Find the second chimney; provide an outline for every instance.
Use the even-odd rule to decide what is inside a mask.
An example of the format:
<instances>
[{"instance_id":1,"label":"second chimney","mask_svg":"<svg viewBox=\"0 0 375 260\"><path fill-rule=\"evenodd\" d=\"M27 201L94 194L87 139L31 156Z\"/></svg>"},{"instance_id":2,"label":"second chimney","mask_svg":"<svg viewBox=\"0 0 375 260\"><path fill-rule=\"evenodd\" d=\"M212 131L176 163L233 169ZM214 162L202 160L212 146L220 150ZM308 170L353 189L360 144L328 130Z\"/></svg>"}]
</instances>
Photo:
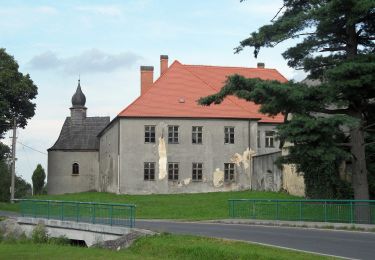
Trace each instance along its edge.
<instances>
[{"instance_id":1,"label":"second chimney","mask_svg":"<svg viewBox=\"0 0 375 260\"><path fill-rule=\"evenodd\" d=\"M165 73L165 72L168 68L168 55L160 55L160 76Z\"/></svg>"},{"instance_id":2,"label":"second chimney","mask_svg":"<svg viewBox=\"0 0 375 260\"><path fill-rule=\"evenodd\" d=\"M141 77L141 95L142 95L152 86L153 82L153 75L154 67L152 66L142 66L140 67Z\"/></svg>"},{"instance_id":3,"label":"second chimney","mask_svg":"<svg viewBox=\"0 0 375 260\"><path fill-rule=\"evenodd\" d=\"M261 68L264 69L265 67L265 63L260 62L258 63L257 64L257 68Z\"/></svg>"}]
</instances>

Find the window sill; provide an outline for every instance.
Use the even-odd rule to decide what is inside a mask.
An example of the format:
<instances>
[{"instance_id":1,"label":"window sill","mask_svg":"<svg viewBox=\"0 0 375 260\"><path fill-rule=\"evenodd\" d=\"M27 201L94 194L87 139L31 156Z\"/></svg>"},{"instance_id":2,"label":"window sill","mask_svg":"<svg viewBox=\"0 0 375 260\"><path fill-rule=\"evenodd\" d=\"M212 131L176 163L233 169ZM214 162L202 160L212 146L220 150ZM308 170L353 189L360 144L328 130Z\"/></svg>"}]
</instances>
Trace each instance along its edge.
<instances>
[{"instance_id":1,"label":"window sill","mask_svg":"<svg viewBox=\"0 0 375 260\"><path fill-rule=\"evenodd\" d=\"M81 174L71 174L71 176L79 176Z\"/></svg>"}]
</instances>

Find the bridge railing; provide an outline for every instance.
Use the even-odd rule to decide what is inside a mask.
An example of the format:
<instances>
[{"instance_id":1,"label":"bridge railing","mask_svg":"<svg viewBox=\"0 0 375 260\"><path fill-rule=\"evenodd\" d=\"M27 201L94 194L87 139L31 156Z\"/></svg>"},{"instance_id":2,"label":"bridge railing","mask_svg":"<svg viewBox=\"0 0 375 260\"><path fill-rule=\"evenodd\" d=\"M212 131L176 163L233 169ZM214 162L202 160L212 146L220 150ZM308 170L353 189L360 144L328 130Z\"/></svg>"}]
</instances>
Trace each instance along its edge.
<instances>
[{"instance_id":1,"label":"bridge railing","mask_svg":"<svg viewBox=\"0 0 375 260\"><path fill-rule=\"evenodd\" d=\"M14 201L20 202L20 212L23 217L54 219L65 221L86 222L84 223L101 224L115 226L120 226L135 227L135 214L136 206L132 204L117 204L107 203L85 202L66 201L46 200L18 199Z\"/></svg>"},{"instance_id":2,"label":"bridge railing","mask_svg":"<svg viewBox=\"0 0 375 260\"><path fill-rule=\"evenodd\" d=\"M232 199L228 201L229 205L229 217L234 218L268 220L301 221L323 222L342 223L375 224L375 200L283 200L261 199Z\"/></svg>"}]
</instances>

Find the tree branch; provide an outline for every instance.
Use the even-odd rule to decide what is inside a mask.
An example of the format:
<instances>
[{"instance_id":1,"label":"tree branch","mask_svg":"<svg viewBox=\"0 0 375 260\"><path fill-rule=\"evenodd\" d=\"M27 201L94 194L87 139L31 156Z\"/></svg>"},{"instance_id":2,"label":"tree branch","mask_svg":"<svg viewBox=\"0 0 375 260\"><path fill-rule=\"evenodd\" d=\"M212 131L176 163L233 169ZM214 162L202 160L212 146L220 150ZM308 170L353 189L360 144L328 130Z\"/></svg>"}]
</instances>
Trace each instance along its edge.
<instances>
[{"instance_id":1,"label":"tree branch","mask_svg":"<svg viewBox=\"0 0 375 260\"><path fill-rule=\"evenodd\" d=\"M367 146L373 144L375 144L375 141L367 143L365 143L361 144L364 146Z\"/></svg>"},{"instance_id":2,"label":"tree branch","mask_svg":"<svg viewBox=\"0 0 375 260\"><path fill-rule=\"evenodd\" d=\"M278 11L275 16L271 19L271 22L275 21L274 20L279 14L286 5L284 4Z\"/></svg>"},{"instance_id":3,"label":"tree branch","mask_svg":"<svg viewBox=\"0 0 375 260\"><path fill-rule=\"evenodd\" d=\"M350 143L337 143L338 146L350 147L353 145Z\"/></svg>"},{"instance_id":4,"label":"tree branch","mask_svg":"<svg viewBox=\"0 0 375 260\"><path fill-rule=\"evenodd\" d=\"M346 50L348 49L344 46L342 46L338 47L324 48L318 52L324 52L331 51L329 52L335 51Z\"/></svg>"},{"instance_id":5,"label":"tree branch","mask_svg":"<svg viewBox=\"0 0 375 260\"><path fill-rule=\"evenodd\" d=\"M333 110L325 109L321 109L315 112L319 112L327 114L346 114L350 111L347 109L337 109Z\"/></svg>"},{"instance_id":6,"label":"tree branch","mask_svg":"<svg viewBox=\"0 0 375 260\"><path fill-rule=\"evenodd\" d=\"M363 130L365 130L374 126L375 126L375 123L371 123L373 124L368 125L363 128Z\"/></svg>"}]
</instances>

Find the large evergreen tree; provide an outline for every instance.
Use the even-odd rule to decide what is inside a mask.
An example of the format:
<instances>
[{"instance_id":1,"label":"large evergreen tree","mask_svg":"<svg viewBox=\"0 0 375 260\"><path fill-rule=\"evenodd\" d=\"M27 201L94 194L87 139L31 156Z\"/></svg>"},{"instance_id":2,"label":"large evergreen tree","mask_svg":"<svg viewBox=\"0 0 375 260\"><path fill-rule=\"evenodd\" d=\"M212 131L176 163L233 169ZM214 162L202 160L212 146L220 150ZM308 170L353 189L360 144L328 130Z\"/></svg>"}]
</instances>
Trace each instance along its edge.
<instances>
[{"instance_id":1,"label":"large evergreen tree","mask_svg":"<svg viewBox=\"0 0 375 260\"><path fill-rule=\"evenodd\" d=\"M267 81L256 79L247 79L238 75L230 76L219 93L199 99L199 103L205 105L221 102L229 94L261 105L260 111L271 116L282 113L286 123L279 127L279 137L283 144L286 140L294 145L289 148L289 155L283 158L283 162L296 163L299 170L305 173L306 193L312 197L332 197L345 190L347 182L342 183L338 177L338 169L344 160L352 164L352 178L351 182L355 199L369 199L368 168L370 164L368 153L366 162L366 153L374 144L364 140L371 140L375 127L375 0L284 0L283 5L269 25L262 26L248 38L242 41L235 51L240 52L245 47L253 47L255 58L263 47L273 47L282 42L291 39L299 39L299 43L289 48L282 54L292 68L306 71L315 84L308 86L304 83ZM321 194L313 194L315 183L329 184L320 188Z\"/></svg>"}]
</instances>

